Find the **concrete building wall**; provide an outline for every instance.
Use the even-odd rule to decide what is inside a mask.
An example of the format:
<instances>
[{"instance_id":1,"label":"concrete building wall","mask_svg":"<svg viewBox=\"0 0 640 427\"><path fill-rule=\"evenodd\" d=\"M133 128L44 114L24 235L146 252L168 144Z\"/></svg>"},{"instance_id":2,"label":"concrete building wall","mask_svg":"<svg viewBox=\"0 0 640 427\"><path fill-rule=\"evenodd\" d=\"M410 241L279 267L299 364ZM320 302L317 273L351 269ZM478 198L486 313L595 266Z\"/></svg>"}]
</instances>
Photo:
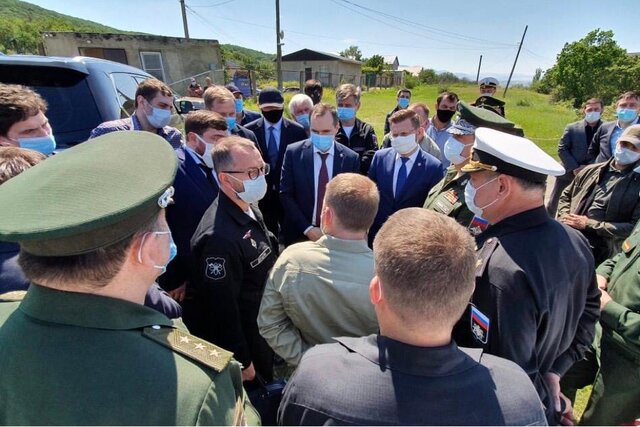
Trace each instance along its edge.
<instances>
[{"instance_id":1,"label":"concrete building wall","mask_svg":"<svg viewBox=\"0 0 640 427\"><path fill-rule=\"evenodd\" d=\"M126 56L126 61L130 65L144 70L141 58L141 52L159 52L161 56L165 82L170 84L210 70L217 70L222 68L222 63L219 43L215 40L186 39L170 37L139 35L107 34L61 32L48 32L42 34L43 42L43 54L50 56L57 56L72 57L81 55L83 51L87 52L97 48L116 49L124 49Z\"/></svg>"}]
</instances>

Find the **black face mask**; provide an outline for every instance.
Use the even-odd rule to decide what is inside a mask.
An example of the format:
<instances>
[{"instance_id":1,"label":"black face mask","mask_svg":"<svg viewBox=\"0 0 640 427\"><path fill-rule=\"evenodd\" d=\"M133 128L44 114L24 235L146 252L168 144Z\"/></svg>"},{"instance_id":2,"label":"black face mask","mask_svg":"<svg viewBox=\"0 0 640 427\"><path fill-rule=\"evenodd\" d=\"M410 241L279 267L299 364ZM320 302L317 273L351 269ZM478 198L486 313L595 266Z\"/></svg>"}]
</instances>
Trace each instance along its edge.
<instances>
[{"instance_id":1,"label":"black face mask","mask_svg":"<svg viewBox=\"0 0 640 427\"><path fill-rule=\"evenodd\" d=\"M455 113L455 111L438 109L437 112L437 117L440 122L444 123L448 123L451 119L452 117Z\"/></svg>"},{"instance_id":2,"label":"black face mask","mask_svg":"<svg viewBox=\"0 0 640 427\"><path fill-rule=\"evenodd\" d=\"M314 91L306 94L311 98L314 105L318 104L321 101L322 97L322 92L318 91Z\"/></svg>"},{"instance_id":3,"label":"black face mask","mask_svg":"<svg viewBox=\"0 0 640 427\"><path fill-rule=\"evenodd\" d=\"M282 117L283 113L283 109L278 109L280 110L275 110L267 111L261 110L261 112L263 116L269 123L274 124L278 122L279 122Z\"/></svg>"}]
</instances>

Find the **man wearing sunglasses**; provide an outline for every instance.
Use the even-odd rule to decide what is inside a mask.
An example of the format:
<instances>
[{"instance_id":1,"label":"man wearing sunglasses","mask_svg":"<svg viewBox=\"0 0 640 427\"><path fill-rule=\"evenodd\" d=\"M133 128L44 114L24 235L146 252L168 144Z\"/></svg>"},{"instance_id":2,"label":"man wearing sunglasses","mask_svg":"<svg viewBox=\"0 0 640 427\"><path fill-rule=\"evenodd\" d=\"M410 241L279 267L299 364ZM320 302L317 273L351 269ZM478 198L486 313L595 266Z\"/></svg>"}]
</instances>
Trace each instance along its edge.
<instances>
[{"instance_id":1,"label":"man wearing sunglasses","mask_svg":"<svg viewBox=\"0 0 640 427\"><path fill-rule=\"evenodd\" d=\"M270 172L270 165L264 162L254 143L247 139L233 136L220 139L213 148L212 157L220 188L220 194L205 213L191 240L191 246L195 262L195 284L199 297L190 314L185 311L185 321L191 331L214 343L225 343L226 347L243 366L242 381L253 381L257 374L268 383L272 378L273 352L259 333L256 320L267 277L278 255L278 244L274 235L268 231L257 205L266 193L267 187L265 176ZM254 384L245 383L249 390Z\"/></svg>"}]
</instances>

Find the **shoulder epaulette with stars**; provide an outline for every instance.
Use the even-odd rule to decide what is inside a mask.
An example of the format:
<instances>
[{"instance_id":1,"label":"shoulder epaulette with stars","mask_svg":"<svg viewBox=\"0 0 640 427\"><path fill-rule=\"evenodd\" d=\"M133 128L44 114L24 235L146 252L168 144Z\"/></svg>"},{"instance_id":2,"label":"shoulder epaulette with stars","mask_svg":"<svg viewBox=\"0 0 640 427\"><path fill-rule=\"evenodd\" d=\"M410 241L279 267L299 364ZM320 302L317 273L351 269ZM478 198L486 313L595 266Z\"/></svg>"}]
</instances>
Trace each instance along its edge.
<instances>
[{"instance_id":1,"label":"shoulder epaulette with stars","mask_svg":"<svg viewBox=\"0 0 640 427\"><path fill-rule=\"evenodd\" d=\"M485 269L491 256L499 244L499 238L493 237L487 240L484 244L477 252L476 274L476 278L482 277Z\"/></svg>"},{"instance_id":2,"label":"shoulder epaulette with stars","mask_svg":"<svg viewBox=\"0 0 640 427\"><path fill-rule=\"evenodd\" d=\"M189 358L197 361L220 372L225 368L232 359L233 353L223 349L188 333L182 330L155 325L155 326L144 328L143 335L162 345L171 349Z\"/></svg>"}]
</instances>

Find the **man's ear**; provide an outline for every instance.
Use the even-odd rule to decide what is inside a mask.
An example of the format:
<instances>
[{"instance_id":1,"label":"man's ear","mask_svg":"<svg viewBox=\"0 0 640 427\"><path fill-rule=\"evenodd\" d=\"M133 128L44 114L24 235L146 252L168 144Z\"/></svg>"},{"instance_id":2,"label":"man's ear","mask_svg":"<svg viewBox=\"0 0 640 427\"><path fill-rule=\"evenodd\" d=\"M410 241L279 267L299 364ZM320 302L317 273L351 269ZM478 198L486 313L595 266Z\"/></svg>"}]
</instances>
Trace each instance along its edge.
<instances>
[{"instance_id":1,"label":"man's ear","mask_svg":"<svg viewBox=\"0 0 640 427\"><path fill-rule=\"evenodd\" d=\"M513 189L514 183L514 178L501 173L498 177L499 187L498 196L503 198L509 195Z\"/></svg>"},{"instance_id":2,"label":"man's ear","mask_svg":"<svg viewBox=\"0 0 640 427\"><path fill-rule=\"evenodd\" d=\"M377 275L373 277L370 283L369 288L370 299L373 305L378 305L383 299L382 290L380 282Z\"/></svg>"}]
</instances>

